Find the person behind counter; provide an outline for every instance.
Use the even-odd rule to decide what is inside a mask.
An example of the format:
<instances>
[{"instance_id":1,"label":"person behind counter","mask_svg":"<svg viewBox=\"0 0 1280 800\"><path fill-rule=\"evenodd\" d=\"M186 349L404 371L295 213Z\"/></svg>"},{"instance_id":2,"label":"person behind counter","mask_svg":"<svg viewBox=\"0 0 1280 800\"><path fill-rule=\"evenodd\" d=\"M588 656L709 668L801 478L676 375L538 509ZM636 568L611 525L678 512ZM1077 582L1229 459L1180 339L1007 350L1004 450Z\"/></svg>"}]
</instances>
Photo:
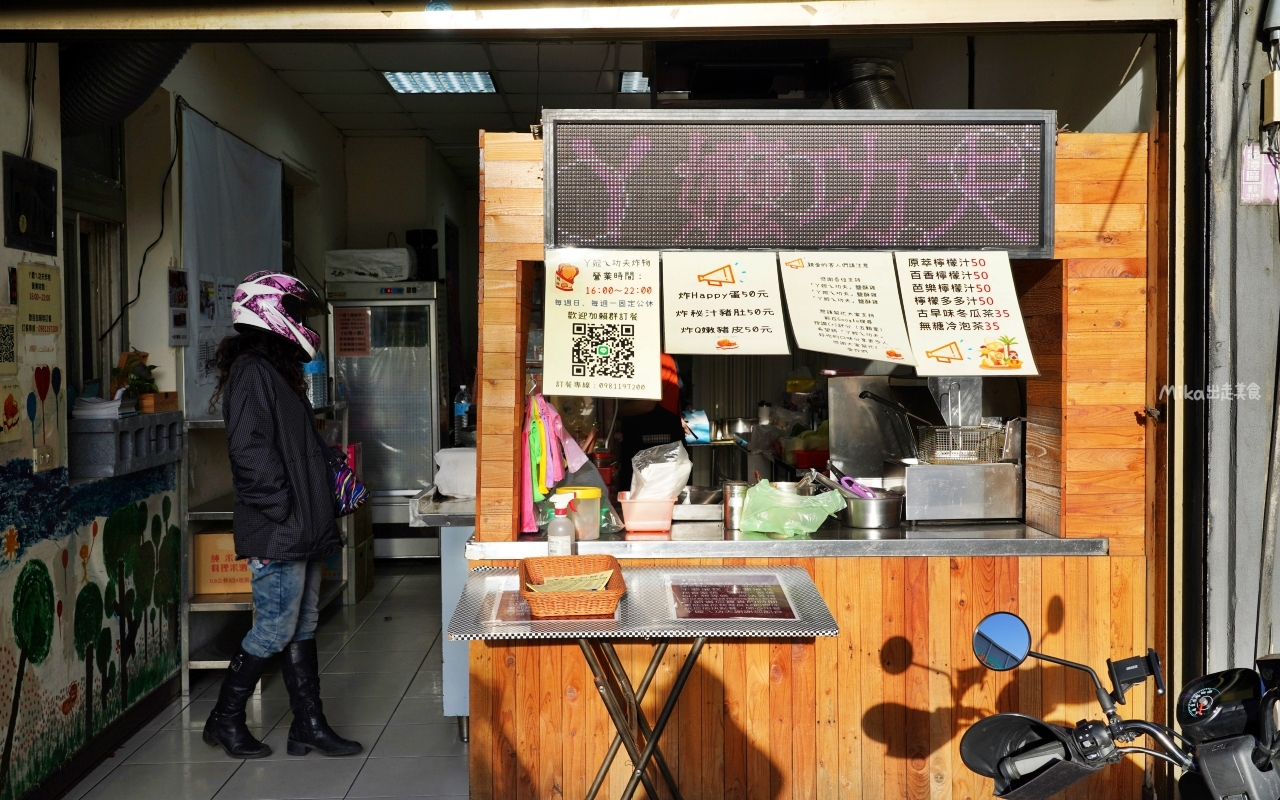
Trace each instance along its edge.
<instances>
[{"instance_id":1,"label":"person behind counter","mask_svg":"<svg viewBox=\"0 0 1280 800\"><path fill-rule=\"evenodd\" d=\"M675 359L664 352L661 357L662 400L636 400L620 401L618 406L619 426L622 438L620 454L618 487L629 490L632 476L632 458L642 450L659 445L684 441L685 432L680 410L680 373Z\"/></svg>"},{"instance_id":2,"label":"person behind counter","mask_svg":"<svg viewBox=\"0 0 1280 800\"><path fill-rule=\"evenodd\" d=\"M343 547L336 523L331 473L307 396L301 363L311 361L320 342L319 335L304 324L307 316L323 309L320 299L304 284L288 274L261 272L249 276L235 290L232 311L236 334L223 339L216 352L217 384L210 405L212 411L221 398L235 495L233 526L236 557L248 559L255 614L252 627L243 639L224 677L218 700L204 727L203 740L237 758L263 758L272 750L253 736L246 726L246 703L272 655L283 652L282 671L294 717L286 742L289 755L305 755L311 747L328 756L360 753L362 745L339 736L327 725L320 698L318 659L315 638L323 560Z\"/></svg>"}]
</instances>

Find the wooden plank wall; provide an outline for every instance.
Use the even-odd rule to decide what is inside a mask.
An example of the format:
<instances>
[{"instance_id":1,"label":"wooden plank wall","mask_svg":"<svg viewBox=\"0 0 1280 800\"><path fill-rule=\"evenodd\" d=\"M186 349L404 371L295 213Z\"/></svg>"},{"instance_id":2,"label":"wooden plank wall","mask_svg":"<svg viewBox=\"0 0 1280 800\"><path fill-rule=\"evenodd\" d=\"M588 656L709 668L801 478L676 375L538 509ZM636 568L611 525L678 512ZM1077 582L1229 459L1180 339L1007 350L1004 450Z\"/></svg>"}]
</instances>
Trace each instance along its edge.
<instances>
[{"instance_id":1,"label":"wooden plank wall","mask_svg":"<svg viewBox=\"0 0 1280 800\"><path fill-rule=\"evenodd\" d=\"M543 259L542 143L528 134L480 132L479 226L480 232L479 320L477 380L477 538L481 540L511 540L518 527L520 462L516 456L523 424L524 362L528 307L533 275L530 263Z\"/></svg>"},{"instance_id":2,"label":"wooden plank wall","mask_svg":"<svg viewBox=\"0 0 1280 800\"><path fill-rule=\"evenodd\" d=\"M960 737L973 722L998 711L1022 711L1065 725L1101 716L1084 673L1032 662L1012 673L994 673L975 663L970 646L973 627L984 615L1000 609L1019 613L1029 622L1037 650L1103 667L1105 659L1146 652L1146 602L1144 558L1127 556L1064 558L892 558L705 560L702 564L795 565L808 569L839 622L839 637L805 641L711 642L704 650L661 743L686 799L944 798L951 800L991 797L992 783L966 770L959 757ZM614 733L577 645L497 643L471 644L471 797L485 800L582 798ZM1065 794L1065 798L1135 800L1142 797L1142 766L1136 760L1111 767ZM689 646L685 641L670 648L644 707L654 720ZM639 643L618 648L632 676L641 675L654 647ZM622 751L601 796L616 797L627 780L628 763ZM1143 686L1130 695L1125 715L1139 716L1148 704ZM656 563L624 560L624 566Z\"/></svg>"},{"instance_id":3,"label":"wooden plank wall","mask_svg":"<svg viewBox=\"0 0 1280 800\"><path fill-rule=\"evenodd\" d=\"M1144 554L1146 472L1145 405L1147 382L1148 138L1146 134L1063 134L1059 134L1056 159L1055 261L1016 263L1015 272L1031 345L1042 375L1028 381L1028 523L1068 537L1108 536L1113 555Z\"/></svg>"}]
</instances>

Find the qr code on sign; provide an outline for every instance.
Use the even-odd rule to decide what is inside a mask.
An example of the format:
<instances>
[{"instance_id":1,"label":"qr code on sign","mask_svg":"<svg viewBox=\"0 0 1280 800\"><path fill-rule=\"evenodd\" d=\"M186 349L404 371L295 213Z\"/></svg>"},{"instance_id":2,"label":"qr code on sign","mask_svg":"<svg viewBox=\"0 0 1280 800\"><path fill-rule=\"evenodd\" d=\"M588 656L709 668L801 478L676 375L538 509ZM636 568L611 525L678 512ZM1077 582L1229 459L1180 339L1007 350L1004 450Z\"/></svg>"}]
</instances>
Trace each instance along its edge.
<instances>
[{"instance_id":1,"label":"qr code on sign","mask_svg":"<svg viewBox=\"0 0 1280 800\"><path fill-rule=\"evenodd\" d=\"M572 327L572 376L580 377L635 378L634 352L634 325L590 325L576 322Z\"/></svg>"},{"instance_id":2,"label":"qr code on sign","mask_svg":"<svg viewBox=\"0 0 1280 800\"><path fill-rule=\"evenodd\" d=\"M15 361L15 324L0 324L0 363L11 363Z\"/></svg>"}]
</instances>

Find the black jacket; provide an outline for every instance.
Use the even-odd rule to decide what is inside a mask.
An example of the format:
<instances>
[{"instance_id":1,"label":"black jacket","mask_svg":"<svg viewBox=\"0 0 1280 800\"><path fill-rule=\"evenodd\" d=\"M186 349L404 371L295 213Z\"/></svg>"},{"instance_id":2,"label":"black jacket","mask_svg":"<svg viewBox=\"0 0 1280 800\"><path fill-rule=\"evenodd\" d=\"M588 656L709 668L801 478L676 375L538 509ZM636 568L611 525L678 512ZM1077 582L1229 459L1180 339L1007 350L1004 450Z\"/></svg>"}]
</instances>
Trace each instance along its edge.
<instances>
[{"instance_id":1,"label":"black jacket","mask_svg":"<svg viewBox=\"0 0 1280 800\"><path fill-rule=\"evenodd\" d=\"M245 355L234 361L224 390L223 411L235 494L233 527L236 556L300 561L324 558L340 549L343 544L335 519L332 479L327 460L328 450L319 439L310 405L297 395L269 362L255 355Z\"/></svg>"}]
</instances>

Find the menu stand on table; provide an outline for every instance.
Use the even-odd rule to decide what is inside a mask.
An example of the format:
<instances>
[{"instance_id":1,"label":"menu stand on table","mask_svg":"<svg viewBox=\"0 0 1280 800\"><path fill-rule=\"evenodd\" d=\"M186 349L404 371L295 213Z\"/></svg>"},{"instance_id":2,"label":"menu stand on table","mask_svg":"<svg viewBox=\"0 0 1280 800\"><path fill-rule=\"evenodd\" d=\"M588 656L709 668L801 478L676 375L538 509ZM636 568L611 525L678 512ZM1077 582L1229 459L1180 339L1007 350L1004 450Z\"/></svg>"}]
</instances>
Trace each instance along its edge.
<instances>
[{"instance_id":1,"label":"menu stand on table","mask_svg":"<svg viewBox=\"0 0 1280 800\"><path fill-rule=\"evenodd\" d=\"M517 569L481 567L471 572L446 633L450 640L576 640L592 673L594 682L617 732L585 798L596 798L620 747L625 747L634 767L621 800L630 800L641 784L651 798L658 796L647 767L654 762L675 799L682 797L658 743L707 639L784 638L830 637L838 635L837 624L807 572L799 567L643 567L622 569L628 588L613 619L533 619L520 598ZM692 644L656 721L651 725L640 707L672 639L692 639ZM633 685L615 650L615 640L656 640L656 649L638 686ZM746 607L755 608L762 616L746 618L738 614Z\"/></svg>"}]
</instances>

